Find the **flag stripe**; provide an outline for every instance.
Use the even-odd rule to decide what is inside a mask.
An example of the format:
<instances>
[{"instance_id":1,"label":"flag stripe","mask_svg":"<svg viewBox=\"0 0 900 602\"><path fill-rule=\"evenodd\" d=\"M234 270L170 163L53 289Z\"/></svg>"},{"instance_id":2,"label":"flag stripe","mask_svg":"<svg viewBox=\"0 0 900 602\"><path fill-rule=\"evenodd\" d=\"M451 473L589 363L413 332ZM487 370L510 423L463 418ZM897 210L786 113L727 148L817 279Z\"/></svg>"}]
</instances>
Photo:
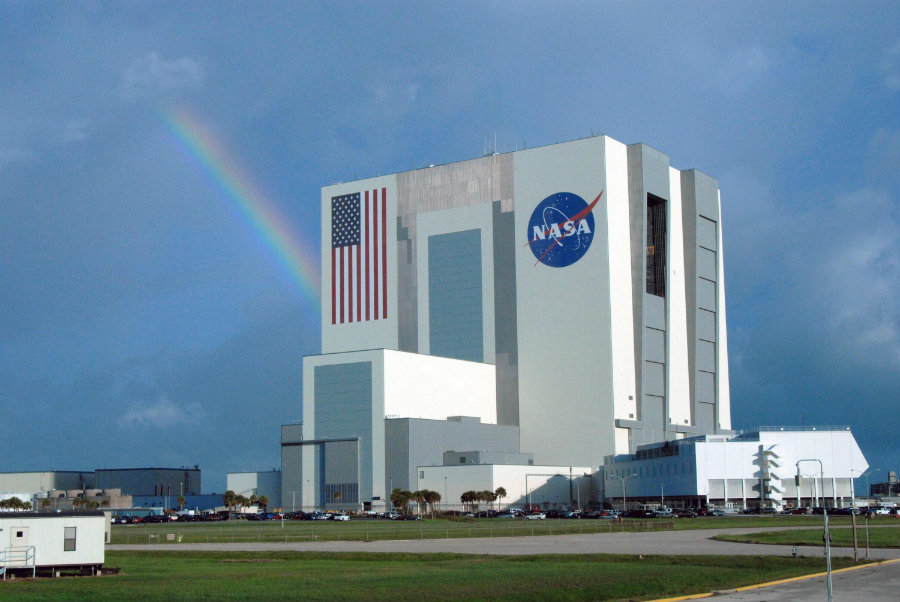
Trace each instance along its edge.
<instances>
[{"instance_id":1,"label":"flag stripe","mask_svg":"<svg viewBox=\"0 0 900 602\"><path fill-rule=\"evenodd\" d=\"M369 237L369 228L365 227L365 282L366 290L370 291L370 260ZM370 217L370 206L369 191L365 191L365 223L368 224ZM370 320L370 297L367 293L365 301L365 317L366 321Z\"/></svg>"},{"instance_id":2,"label":"flag stripe","mask_svg":"<svg viewBox=\"0 0 900 602\"><path fill-rule=\"evenodd\" d=\"M382 290L383 300L382 305L383 311L382 316L383 320L387 318L387 284L386 280L387 264L386 237L386 205L385 200L386 192L386 188L382 188L382 220L381 224L382 228L382 247L381 251L382 269Z\"/></svg>"},{"instance_id":3,"label":"flag stripe","mask_svg":"<svg viewBox=\"0 0 900 602\"><path fill-rule=\"evenodd\" d=\"M378 295L379 285L378 256L377 252L378 244L378 231L377 227L378 205L377 189L373 191L373 226L372 230L373 234L373 265L374 269L373 278L373 301L375 317L377 320L379 312L379 299Z\"/></svg>"},{"instance_id":4,"label":"flag stripe","mask_svg":"<svg viewBox=\"0 0 900 602\"><path fill-rule=\"evenodd\" d=\"M387 318L387 217L386 188L368 190L332 198L332 272L332 325L383 319Z\"/></svg>"}]
</instances>

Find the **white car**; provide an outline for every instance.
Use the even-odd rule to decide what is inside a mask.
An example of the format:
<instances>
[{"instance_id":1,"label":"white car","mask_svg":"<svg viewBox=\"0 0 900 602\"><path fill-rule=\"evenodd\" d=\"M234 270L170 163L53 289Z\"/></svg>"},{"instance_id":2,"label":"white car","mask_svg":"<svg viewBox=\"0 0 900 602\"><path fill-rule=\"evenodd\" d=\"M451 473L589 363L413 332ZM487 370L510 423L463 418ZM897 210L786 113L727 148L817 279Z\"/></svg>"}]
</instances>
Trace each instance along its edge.
<instances>
[{"instance_id":1,"label":"white car","mask_svg":"<svg viewBox=\"0 0 900 602\"><path fill-rule=\"evenodd\" d=\"M546 519L546 514L542 512L538 512L534 513L528 514L523 517L529 520L542 520Z\"/></svg>"},{"instance_id":2,"label":"white car","mask_svg":"<svg viewBox=\"0 0 900 602\"><path fill-rule=\"evenodd\" d=\"M341 513L337 513L332 516L332 520L339 521L349 521L350 519L349 515Z\"/></svg>"}]
</instances>

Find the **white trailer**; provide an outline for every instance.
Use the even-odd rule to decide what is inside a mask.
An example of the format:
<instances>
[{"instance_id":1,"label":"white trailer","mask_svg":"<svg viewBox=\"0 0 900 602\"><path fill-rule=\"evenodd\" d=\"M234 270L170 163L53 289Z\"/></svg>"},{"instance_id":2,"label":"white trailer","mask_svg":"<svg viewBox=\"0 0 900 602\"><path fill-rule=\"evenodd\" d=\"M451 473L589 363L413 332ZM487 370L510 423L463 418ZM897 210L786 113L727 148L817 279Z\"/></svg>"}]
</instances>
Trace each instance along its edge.
<instances>
[{"instance_id":1,"label":"white trailer","mask_svg":"<svg viewBox=\"0 0 900 602\"><path fill-rule=\"evenodd\" d=\"M0 513L0 572L5 580L8 574L31 574L48 573L53 575L63 571L77 571L83 574L95 574L104 564L107 517L103 511L91 512L59 512L55 513L21 512Z\"/></svg>"}]
</instances>

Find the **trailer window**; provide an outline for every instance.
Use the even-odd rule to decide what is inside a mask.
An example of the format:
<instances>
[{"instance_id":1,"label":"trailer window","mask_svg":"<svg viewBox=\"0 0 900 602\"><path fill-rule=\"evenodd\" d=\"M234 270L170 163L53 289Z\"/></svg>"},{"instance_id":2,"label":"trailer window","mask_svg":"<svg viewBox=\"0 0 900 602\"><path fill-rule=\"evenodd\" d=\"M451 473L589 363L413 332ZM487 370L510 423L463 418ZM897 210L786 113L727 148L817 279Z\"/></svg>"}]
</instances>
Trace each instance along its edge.
<instances>
[{"instance_id":1,"label":"trailer window","mask_svg":"<svg viewBox=\"0 0 900 602\"><path fill-rule=\"evenodd\" d=\"M64 527L64 551L76 551L76 527Z\"/></svg>"}]
</instances>

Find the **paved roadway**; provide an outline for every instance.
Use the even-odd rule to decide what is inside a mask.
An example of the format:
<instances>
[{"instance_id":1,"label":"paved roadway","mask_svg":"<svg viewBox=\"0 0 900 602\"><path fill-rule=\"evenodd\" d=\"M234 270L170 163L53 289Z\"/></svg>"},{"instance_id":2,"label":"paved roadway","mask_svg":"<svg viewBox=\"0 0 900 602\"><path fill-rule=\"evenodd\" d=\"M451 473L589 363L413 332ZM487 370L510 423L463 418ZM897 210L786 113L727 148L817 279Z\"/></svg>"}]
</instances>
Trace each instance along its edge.
<instances>
[{"instance_id":1,"label":"paved roadway","mask_svg":"<svg viewBox=\"0 0 900 602\"><path fill-rule=\"evenodd\" d=\"M900 590L900 561L886 561L880 564L833 572L832 579L832 593L834 602L870 602L895 600ZM826 575L818 575L813 577L791 580L780 584L756 586L739 591L727 592L718 592L708 597L716 602L822 602L827 600Z\"/></svg>"},{"instance_id":2,"label":"paved roadway","mask_svg":"<svg viewBox=\"0 0 900 602\"><path fill-rule=\"evenodd\" d=\"M613 533L533 537L408 540L362 542L332 541L321 542L223 543L215 544L195 543L138 545L109 544L107 550L207 551L284 551L442 553L511 555L552 554L585 554L596 553L650 555L755 555L792 556L793 546L732 543L712 540L711 536L727 533L747 533L774 530L770 528L735 528L635 533ZM893 549L871 549L870 559L893 561L874 566L833 573L833 599L837 602L867 602L896 599L900 586L900 551ZM715 593L715 602L820 602L826 599L825 575L726 593ZM798 547L798 556L822 557L822 548ZM853 548L832 548L833 556L853 557ZM860 558L865 556L862 548Z\"/></svg>"}]
</instances>

